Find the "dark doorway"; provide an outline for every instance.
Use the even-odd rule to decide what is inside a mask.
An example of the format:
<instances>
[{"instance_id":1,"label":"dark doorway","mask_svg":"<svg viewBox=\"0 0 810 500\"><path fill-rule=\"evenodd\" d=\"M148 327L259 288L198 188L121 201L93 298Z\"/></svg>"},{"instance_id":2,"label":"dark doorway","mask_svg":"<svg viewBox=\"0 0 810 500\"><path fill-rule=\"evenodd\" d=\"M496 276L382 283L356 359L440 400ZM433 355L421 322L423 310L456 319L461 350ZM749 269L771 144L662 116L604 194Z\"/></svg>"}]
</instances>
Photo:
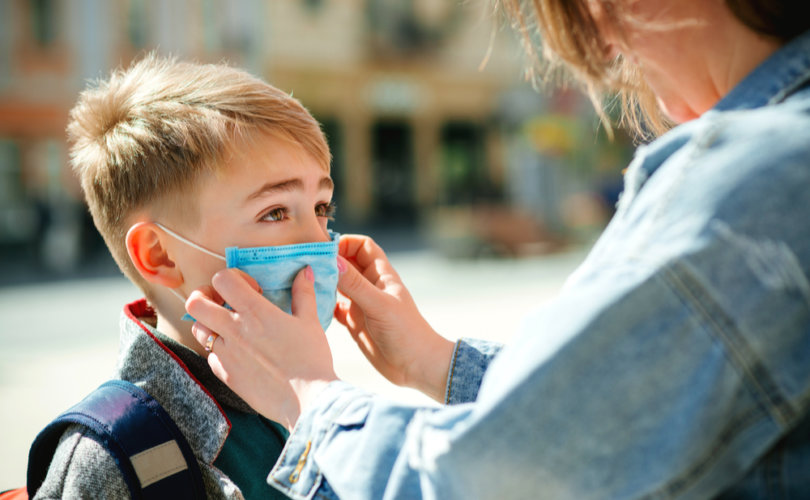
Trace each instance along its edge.
<instances>
[{"instance_id":1,"label":"dark doorway","mask_svg":"<svg viewBox=\"0 0 810 500\"><path fill-rule=\"evenodd\" d=\"M417 220L417 209L414 198L413 132L410 124L403 121L382 121L375 124L372 129L372 157L374 177L373 194L374 220L379 222L404 224L411 224Z\"/></svg>"},{"instance_id":2,"label":"dark doorway","mask_svg":"<svg viewBox=\"0 0 810 500\"><path fill-rule=\"evenodd\" d=\"M448 122L441 129L441 188L440 202L446 204L470 204L491 201L497 191L492 184L487 167L485 153L485 128L475 122Z\"/></svg>"}]
</instances>

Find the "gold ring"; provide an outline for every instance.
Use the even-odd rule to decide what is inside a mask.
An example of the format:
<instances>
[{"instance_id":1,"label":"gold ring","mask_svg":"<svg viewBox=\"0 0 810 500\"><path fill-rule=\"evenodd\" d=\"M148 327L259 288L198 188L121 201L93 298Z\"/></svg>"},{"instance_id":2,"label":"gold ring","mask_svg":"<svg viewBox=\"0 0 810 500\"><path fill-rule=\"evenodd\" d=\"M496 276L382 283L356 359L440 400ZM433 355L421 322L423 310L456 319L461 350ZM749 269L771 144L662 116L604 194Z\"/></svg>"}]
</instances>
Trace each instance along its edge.
<instances>
[{"instance_id":1,"label":"gold ring","mask_svg":"<svg viewBox=\"0 0 810 500\"><path fill-rule=\"evenodd\" d=\"M218 335L213 333L207 337L204 347L204 348L206 352L211 352L215 341L218 337Z\"/></svg>"}]
</instances>

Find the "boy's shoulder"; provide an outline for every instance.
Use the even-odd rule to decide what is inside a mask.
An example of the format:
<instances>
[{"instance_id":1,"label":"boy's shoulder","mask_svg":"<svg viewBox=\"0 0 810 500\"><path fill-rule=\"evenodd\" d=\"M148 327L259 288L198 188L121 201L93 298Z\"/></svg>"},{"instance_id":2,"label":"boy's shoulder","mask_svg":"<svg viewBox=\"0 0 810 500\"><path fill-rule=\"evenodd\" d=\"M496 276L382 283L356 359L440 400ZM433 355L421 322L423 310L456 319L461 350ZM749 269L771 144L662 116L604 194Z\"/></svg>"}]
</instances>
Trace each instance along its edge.
<instances>
[{"instance_id":1,"label":"boy's shoulder","mask_svg":"<svg viewBox=\"0 0 810 500\"><path fill-rule=\"evenodd\" d=\"M81 401L64 412L41 431L35 440L29 455L28 488L39 492L44 481L48 482L47 492L37 496L62 498L67 497L117 498L121 496L120 484L107 489L98 487L112 474L124 480L123 495L139 497L143 494L148 498L206 498L205 489L199 463L187 440L163 408L144 390L131 383L119 380L111 380L104 383Z\"/></svg>"},{"instance_id":2,"label":"boy's shoulder","mask_svg":"<svg viewBox=\"0 0 810 500\"><path fill-rule=\"evenodd\" d=\"M113 499L128 498L129 491L121 473L109 451L89 435L88 429L75 423L67 428L60 439L46 476L35 497L36 499L61 498L86 498Z\"/></svg>"}]
</instances>

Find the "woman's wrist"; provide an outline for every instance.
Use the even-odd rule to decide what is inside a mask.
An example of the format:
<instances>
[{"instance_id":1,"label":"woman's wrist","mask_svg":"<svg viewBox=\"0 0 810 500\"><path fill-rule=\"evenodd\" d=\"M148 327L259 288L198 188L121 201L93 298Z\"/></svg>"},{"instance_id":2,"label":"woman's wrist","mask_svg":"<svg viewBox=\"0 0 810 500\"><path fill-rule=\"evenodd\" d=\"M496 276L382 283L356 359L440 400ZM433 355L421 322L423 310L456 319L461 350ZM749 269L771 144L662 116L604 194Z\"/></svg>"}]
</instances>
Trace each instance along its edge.
<instances>
[{"instance_id":1,"label":"woman's wrist","mask_svg":"<svg viewBox=\"0 0 810 500\"><path fill-rule=\"evenodd\" d=\"M418 390L440 403L444 403L447 379L452 358L455 347L455 343L446 339L434 331L432 341L425 345L421 355L417 358L418 362L413 364L408 379L408 386Z\"/></svg>"},{"instance_id":2,"label":"woman's wrist","mask_svg":"<svg viewBox=\"0 0 810 500\"><path fill-rule=\"evenodd\" d=\"M296 397L296 401L290 401L282 410L282 421L279 422L291 432L303 412L315 403L317 399L331 383L340 379L335 376L334 378L328 378L304 381L290 381Z\"/></svg>"}]
</instances>

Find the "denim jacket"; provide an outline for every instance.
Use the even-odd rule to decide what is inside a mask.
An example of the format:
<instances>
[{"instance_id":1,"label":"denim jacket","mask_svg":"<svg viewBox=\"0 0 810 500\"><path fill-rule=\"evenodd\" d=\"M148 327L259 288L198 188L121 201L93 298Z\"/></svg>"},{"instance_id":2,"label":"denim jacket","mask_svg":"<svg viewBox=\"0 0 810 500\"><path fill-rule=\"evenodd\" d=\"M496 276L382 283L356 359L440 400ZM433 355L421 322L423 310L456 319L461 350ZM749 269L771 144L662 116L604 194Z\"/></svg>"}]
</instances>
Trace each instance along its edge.
<instances>
[{"instance_id":1,"label":"denim jacket","mask_svg":"<svg viewBox=\"0 0 810 500\"><path fill-rule=\"evenodd\" d=\"M680 126L638 150L625 175L625 187L614 218L581 267L569 278L558 297L530 314L512 345L504 347L464 339L457 344L447 388L447 406L424 409L388 402L342 382L333 382L300 418L268 481L294 498L395 499L502 498L796 498L810 496L810 126L810 33L806 33L775 53L703 116Z\"/></svg>"}]
</instances>

